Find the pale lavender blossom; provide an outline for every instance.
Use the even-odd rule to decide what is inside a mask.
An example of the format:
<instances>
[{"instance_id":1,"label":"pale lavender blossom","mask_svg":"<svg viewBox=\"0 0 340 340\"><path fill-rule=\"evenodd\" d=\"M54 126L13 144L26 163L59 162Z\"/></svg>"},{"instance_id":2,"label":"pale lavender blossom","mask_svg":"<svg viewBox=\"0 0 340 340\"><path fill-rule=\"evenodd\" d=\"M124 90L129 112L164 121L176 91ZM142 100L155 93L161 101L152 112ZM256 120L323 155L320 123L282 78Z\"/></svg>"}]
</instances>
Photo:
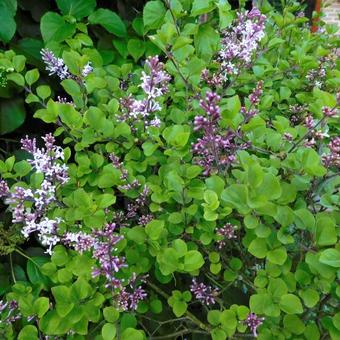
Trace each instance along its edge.
<instances>
[{"instance_id":1,"label":"pale lavender blossom","mask_svg":"<svg viewBox=\"0 0 340 340\"><path fill-rule=\"evenodd\" d=\"M98 261L98 267L94 268L92 272L92 277L104 276L107 282L106 287L117 288L121 288L122 286L121 281L116 277L116 273L122 268L127 267L124 257L120 257L114 253L118 252L116 248L117 243L121 241L124 237L114 232L117 224L111 223L105 225L104 230L92 230L91 234L88 234L81 232L74 233L70 232L66 233L63 240L68 246L72 246L81 253L85 251L92 251L92 257Z\"/></svg>"},{"instance_id":2,"label":"pale lavender blossom","mask_svg":"<svg viewBox=\"0 0 340 340\"><path fill-rule=\"evenodd\" d=\"M250 12L238 13L238 17L234 22L232 26L222 31L221 49L219 52L219 60L221 64L221 69L220 74L223 74L225 80L229 74L237 74L241 66L248 66L251 62L255 51L257 50L259 43L264 36L265 22L266 18L257 8L253 8Z\"/></svg>"},{"instance_id":3,"label":"pale lavender blossom","mask_svg":"<svg viewBox=\"0 0 340 340\"><path fill-rule=\"evenodd\" d=\"M256 337L258 336L257 332L257 328L261 325L264 323L262 322L266 319L263 317L259 317L254 313L250 313L244 322L250 329L252 332L254 337Z\"/></svg>"},{"instance_id":4,"label":"pale lavender blossom","mask_svg":"<svg viewBox=\"0 0 340 340\"><path fill-rule=\"evenodd\" d=\"M202 303L208 305L212 305L216 303L215 299L218 294L219 289L215 288L213 289L212 287L203 283L198 283L195 278L192 278L192 283L190 287L190 291L194 294L195 298L201 302Z\"/></svg>"},{"instance_id":5,"label":"pale lavender blossom","mask_svg":"<svg viewBox=\"0 0 340 340\"><path fill-rule=\"evenodd\" d=\"M88 76L89 74L93 72L93 67L91 66L91 62L89 62L83 67L85 68L83 68L81 73L84 78Z\"/></svg>"},{"instance_id":6,"label":"pale lavender blossom","mask_svg":"<svg viewBox=\"0 0 340 340\"><path fill-rule=\"evenodd\" d=\"M0 198L5 197L7 196L9 192L9 188L7 184L4 180L0 180Z\"/></svg>"},{"instance_id":7,"label":"pale lavender blossom","mask_svg":"<svg viewBox=\"0 0 340 340\"><path fill-rule=\"evenodd\" d=\"M168 73L164 69L164 64L160 62L158 56L148 57L145 63L147 67L147 72L143 71L142 73L140 86L143 90L146 98L136 99L131 96L121 100L122 107L125 111L121 117L121 120L126 120L131 122L132 125L135 121L143 120L145 127L150 126L159 127L161 123L159 117L155 116L154 113L162 110L159 102L155 99L162 96L168 92L168 85L171 78Z\"/></svg>"},{"instance_id":8,"label":"pale lavender blossom","mask_svg":"<svg viewBox=\"0 0 340 340\"><path fill-rule=\"evenodd\" d=\"M47 134L43 139L45 143L45 148L37 148L35 139L30 139L27 137L21 140L22 145L22 149L32 154L33 158L28 161L36 172L44 174L44 178L39 188L33 189L27 189L20 186L16 186L9 192L7 184L2 181L0 183L1 193L5 198L5 203L9 205L12 212L12 223L23 223L22 231L23 237L28 238L32 233L36 234L42 245L47 247L46 253L51 254L53 246L60 242L60 238L58 235L58 227L62 220L58 218L52 219L47 217L49 206L56 201L56 184L63 184L68 180L67 169L66 165L58 163L63 160L63 152L61 148L54 145L55 139L51 134Z\"/></svg>"},{"instance_id":9,"label":"pale lavender blossom","mask_svg":"<svg viewBox=\"0 0 340 340\"><path fill-rule=\"evenodd\" d=\"M68 68L65 64L62 58L59 58L55 57L54 53L48 49L42 49L41 51L42 59L44 62L46 66L46 70L49 71L49 75L53 75L55 74L62 80L69 78L71 75L68 70Z\"/></svg>"}]
</instances>

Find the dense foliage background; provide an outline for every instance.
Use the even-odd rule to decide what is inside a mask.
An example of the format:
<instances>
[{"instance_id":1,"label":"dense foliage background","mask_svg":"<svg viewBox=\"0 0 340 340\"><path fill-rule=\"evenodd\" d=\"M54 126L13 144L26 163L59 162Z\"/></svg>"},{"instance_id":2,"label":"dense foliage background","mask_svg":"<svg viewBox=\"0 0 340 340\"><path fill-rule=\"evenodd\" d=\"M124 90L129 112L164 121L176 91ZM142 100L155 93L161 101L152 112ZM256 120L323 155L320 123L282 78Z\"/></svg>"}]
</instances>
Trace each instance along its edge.
<instances>
[{"instance_id":1,"label":"dense foliage background","mask_svg":"<svg viewBox=\"0 0 340 340\"><path fill-rule=\"evenodd\" d=\"M181 0L125 1L110 2L97 0L17 1L0 1L0 42L0 256L0 339L182 339L240 339L244 337L266 339L336 339L340 338L339 287L340 250L338 245L340 144L338 111L340 103L339 39L335 28L318 20L318 32L311 34L307 4L290 1L258 1L259 10L246 1Z\"/></svg>"}]
</instances>

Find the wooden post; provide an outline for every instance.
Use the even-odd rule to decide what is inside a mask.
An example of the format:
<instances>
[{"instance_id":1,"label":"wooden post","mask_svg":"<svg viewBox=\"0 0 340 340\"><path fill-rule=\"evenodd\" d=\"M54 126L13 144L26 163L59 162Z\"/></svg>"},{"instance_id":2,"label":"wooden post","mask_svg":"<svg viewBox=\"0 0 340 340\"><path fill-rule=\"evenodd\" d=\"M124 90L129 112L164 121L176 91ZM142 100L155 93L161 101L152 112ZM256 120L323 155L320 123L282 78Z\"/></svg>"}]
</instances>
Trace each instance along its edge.
<instances>
[{"instance_id":1,"label":"wooden post","mask_svg":"<svg viewBox=\"0 0 340 340\"><path fill-rule=\"evenodd\" d=\"M315 18L311 20L313 20L313 21L311 29L311 32L316 32L318 28L317 25L318 20L319 22L319 18ZM321 6L321 0L316 0L315 2L315 6L314 11L315 11L319 14L320 14Z\"/></svg>"}]
</instances>

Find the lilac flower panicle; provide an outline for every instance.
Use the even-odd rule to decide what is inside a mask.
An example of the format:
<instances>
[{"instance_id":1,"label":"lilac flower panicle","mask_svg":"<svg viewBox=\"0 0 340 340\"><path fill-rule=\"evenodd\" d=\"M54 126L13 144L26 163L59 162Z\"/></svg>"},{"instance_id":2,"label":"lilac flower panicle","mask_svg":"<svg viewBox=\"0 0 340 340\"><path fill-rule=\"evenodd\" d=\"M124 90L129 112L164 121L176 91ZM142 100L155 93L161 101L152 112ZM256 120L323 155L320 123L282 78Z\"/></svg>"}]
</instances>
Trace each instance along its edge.
<instances>
[{"instance_id":1,"label":"lilac flower panicle","mask_svg":"<svg viewBox=\"0 0 340 340\"><path fill-rule=\"evenodd\" d=\"M212 305L216 303L215 299L218 293L218 289L216 288L214 289L210 286L206 285L203 283L198 283L195 278L192 278L192 283L190 287L190 291L194 294L195 298L204 304L209 305L207 306Z\"/></svg>"},{"instance_id":2,"label":"lilac flower panicle","mask_svg":"<svg viewBox=\"0 0 340 340\"><path fill-rule=\"evenodd\" d=\"M46 66L46 70L49 71L49 75L53 75L55 74L62 80L69 78L71 75L68 70L68 68L65 64L62 58L57 58L53 53L53 52L47 49L42 49L41 51L42 59L44 62Z\"/></svg>"},{"instance_id":3,"label":"lilac flower panicle","mask_svg":"<svg viewBox=\"0 0 340 340\"><path fill-rule=\"evenodd\" d=\"M32 154L33 158L28 161L36 172L44 174L44 179L38 189L26 189L20 186L16 186L10 193L6 184L1 180L0 187L1 196L5 196L5 203L10 205L12 212L12 223L23 223L22 231L23 237L28 238L32 233L36 233L42 245L47 247L46 253L51 254L53 246L60 242L60 238L58 235L58 226L63 221L59 218L51 219L46 216L50 205L56 201L56 188L57 184L63 184L67 182L68 178L66 165L58 163L64 159L62 148L55 146L55 139L50 133L41 138L45 141L45 147L41 148L36 147L36 139L29 139L27 136L21 140L22 149Z\"/></svg>"},{"instance_id":4,"label":"lilac flower panicle","mask_svg":"<svg viewBox=\"0 0 340 340\"><path fill-rule=\"evenodd\" d=\"M328 117L332 117L336 115L337 115L337 111L336 109L332 109L326 106L325 105L322 109L322 111L324 115L324 116Z\"/></svg>"},{"instance_id":5,"label":"lilac flower panicle","mask_svg":"<svg viewBox=\"0 0 340 340\"><path fill-rule=\"evenodd\" d=\"M121 288L117 296L116 295L116 300L118 307L124 311L132 311L136 310L140 301L144 300L147 296L147 292L141 286L137 284L137 277L135 273L133 273L128 285ZM141 283L145 283L146 276L140 278Z\"/></svg>"},{"instance_id":6,"label":"lilac flower panicle","mask_svg":"<svg viewBox=\"0 0 340 340\"><path fill-rule=\"evenodd\" d=\"M235 135L233 131L229 130L223 135L218 132L219 128L218 124L220 119L220 109L219 105L220 97L216 94L212 92L207 92L205 100L200 100L200 107L205 111L206 116L197 115L194 120L194 131L203 131L203 136L197 139L197 143L193 143L192 148L194 156L194 162L204 168L203 175L208 175L215 171L219 167L231 164L236 159L235 154L239 147L235 142Z\"/></svg>"},{"instance_id":7,"label":"lilac flower panicle","mask_svg":"<svg viewBox=\"0 0 340 340\"><path fill-rule=\"evenodd\" d=\"M7 184L4 180L0 180L0 198L5 197L7 196L9 192L9 188Z\"/></svg>"},{"instance_id":8,"label":"lilac flower panicle","mask_svg":"<svg viewBox=\"0 0 340 340\"><path fill-rule=\"evenodd\" d=\"M133 122L136 120L142 120L145 126L159 127L161 124L160 118L153 113L161 111L161 107L159 103L156 99L168 92L168 85L171 78L168 73L164 71L164 64L160 62L158 56L148 57L145 63L148 70L147 72L143 71L142 73L140 86L143 90L145 95L145 99L134 99L131 95L121 101L121 105L127 111L121 116L121 120L129 120ZM149 116L153 114L153 117Z\"/></svg>"},{"instance_id":9,"label":"lilac flower panicle","mask_svg":"<svg viewBox=\"0 0 340 340\"><path fill-rule=\"evenodd\" d=\"M326 167L330 167L333 166L339 168L340 166L340 137L336 136L331 139L328 145L329 150L330 152L329 153L322 156L322 158L323 162Z\"/></svg>"},{"instance_id":10,"label":"lilac flower panicle","mask_svg":"<svg viewBox=\"0 0 340 340\"><path fill-rule=\"evenodd\" d=\"M89 74L93 72L93 67L91 66L91 62L88 62L84 67L82 70L81 74L84 78L88 76Z\"/></svg>"},{"instance_id":11,"label":"lilac flower panicle","mask_svg":"<svg viewBox=\"0 0 340 340\"><path fill-rule=\"evenodd\" d=\"M226 245L226 240L236 239L234 238L238 237L235 235L235 231L237 228L237 226L235 226L230 223L226 223L224 226L218 229L216 234L223 239L217 240L218 248L221 249Z\"/></svg>"},{"instance_id":12,"label":"lilac flower panicle","mask_svg":"<svg viewBox=\"0 0 340 340\"><path fill-rule=\"evenodd\" d=\"M250 313L244 322L250 329L252 332L254 337L257 337L257 328L261 325L262 325L265 318L261 317L259 317L254 313Z\"/></svg>"},{"instance_id":13,"label":"lilac flower panicle","mask_svg":"<svg viewBox=\"0 0 340 340\"><path fill-rule=\"evenodd\" d=\"M257 50L259 43L264 36L265 22L266 18L255 6L250 12L238 13L238 17L230 28L225 29L222 33L221 48L218 59L221 64L221 70L220 72L226 79L228 74L237 74L242 66L248 66L251 62L253 54Z\"/></svg>"}]
</instances>

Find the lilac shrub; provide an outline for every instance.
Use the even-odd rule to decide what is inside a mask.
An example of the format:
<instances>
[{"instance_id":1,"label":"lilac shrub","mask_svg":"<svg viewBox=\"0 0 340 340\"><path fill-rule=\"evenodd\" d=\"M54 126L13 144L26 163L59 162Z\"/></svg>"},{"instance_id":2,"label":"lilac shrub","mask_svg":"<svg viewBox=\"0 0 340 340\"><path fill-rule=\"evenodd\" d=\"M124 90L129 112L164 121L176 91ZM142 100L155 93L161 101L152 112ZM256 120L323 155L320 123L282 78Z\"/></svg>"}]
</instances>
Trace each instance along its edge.
<instances>
[{"instance_id":1,"label":"lilac shrub","mask_svg":"<svg viewBox=\"0 0 340 340\"><path fill-rule=\"evenodd\" d=\"M15 227L23 237L11 247L4 266L0 266L0 321L0 334L10 339L158 339L197 338L218 340L247 338L270 339L339 339L339 326L337 274L339 267L338 229L339 215L339 63L336 57L339 40L332 27L318 21L321 30L311 34L308 19L302 14L303 6L292 1L280 13L263 1L260 8L233 10L227 1L148 1L142 15L128 24L108 8L97 8L86 1L79 6L72 0L69 6L57 0L62 15L46 12L41 25L46 48L40 52L48 74L41 82L38 70L20 71L8 77L8 82L24 83L27 105L39 106L34 117L50 124L52 132L43 137L41 148L36 138L22 138L22 150L29 158L19 161L20 154L0 162L0 195L3 209L0 236ZM59 20L67 31L45 32ZM21 59L8 58L15 71Z\"/></svg>"}]
</instances>

